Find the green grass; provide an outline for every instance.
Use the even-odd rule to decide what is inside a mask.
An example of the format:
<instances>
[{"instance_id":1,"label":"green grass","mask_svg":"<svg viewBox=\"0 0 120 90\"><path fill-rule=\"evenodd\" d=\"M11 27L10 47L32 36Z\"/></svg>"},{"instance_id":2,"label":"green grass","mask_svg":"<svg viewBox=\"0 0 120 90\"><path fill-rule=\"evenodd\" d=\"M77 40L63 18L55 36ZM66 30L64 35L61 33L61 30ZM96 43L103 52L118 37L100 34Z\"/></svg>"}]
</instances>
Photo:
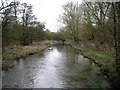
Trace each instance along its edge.
<instances>
[{"instance_id":1,"label":"green grass","mask_svg":"<svg viewBox=\"0 0 120 90\"><path fill-rule=\"evenodd\" d=\"M102 63L103 68L107 71L108 71L112 73L114 70L115 69L114 64L114 60L113 62L114 59L112 55L107 54L104 52L92 49L86 48L82 48L84 49L81 49L82 54L88 57L98 61L101 65Z\"/></svg>"},{"instance_id":2,"label":"green grass","mask_svg":"<svg viewBox=\"0 0 120 90\"><path fill-rule=\"evenodd\" d=\"M2 53L2 62L3 60L2 64L2 68L3 70L7 70L9 68L13 66L12 63L13 59L16 57L14 53L10 53L9 51L6 51Z\"/></svg>"},{"instance_id":3,"label":"green grass","mask_svg":"<svg viewBox=\"0 0 120 90\"><path fill-rule=\"evenodd\" d=\"M15 54L13 53L11 53L6 51L4 52L3 53L3 60L7 61L10 60L11 60L15 58Z\"/></svg>"},{"instance_id":4,"label":"green grass","mask_svg":"<svg viewBox=\"0 0 120 90\"><path fill-rule=\"evenodd\" d=\"M114 58L112 54L111 55L111 51L110 53L106 53L102 51L92 48L85 47L78 45L72 44L69 42L65 42L68 44L72 46L73 48L81 50L81 52L83 55L95 60L102 65L102 67L105 71L111 73L112 75L115 71L115 66L114 68L115 65Z\"/></svg>"}]
</instances>

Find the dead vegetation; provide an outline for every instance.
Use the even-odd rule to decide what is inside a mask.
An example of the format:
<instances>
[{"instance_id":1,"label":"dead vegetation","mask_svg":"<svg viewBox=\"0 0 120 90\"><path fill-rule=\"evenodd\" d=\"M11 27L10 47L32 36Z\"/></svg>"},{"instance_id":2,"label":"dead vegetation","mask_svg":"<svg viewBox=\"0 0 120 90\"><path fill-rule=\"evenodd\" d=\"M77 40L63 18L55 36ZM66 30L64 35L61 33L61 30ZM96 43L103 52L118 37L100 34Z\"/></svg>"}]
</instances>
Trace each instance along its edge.
<instances>
[{"instance_id":1,"label":"dead vegetation","mask_svg":"<svg viewBox=\"0 0 120 90\"><path fill-rule=\"evenodd\" d=\"M2 68L3 70L6 69L4 70L8 69L8 68L13 66L12 63L12 62L14 59L18 59L18 58L22 57L36 53L40 52L47 48L48 47L50 42L48 41L43 41L39 42L34 42L30 45L24 46L20 46L16 45L12 46L13 45L4 48L3 53L2 64Z\"/></svg>"}]
</instances>

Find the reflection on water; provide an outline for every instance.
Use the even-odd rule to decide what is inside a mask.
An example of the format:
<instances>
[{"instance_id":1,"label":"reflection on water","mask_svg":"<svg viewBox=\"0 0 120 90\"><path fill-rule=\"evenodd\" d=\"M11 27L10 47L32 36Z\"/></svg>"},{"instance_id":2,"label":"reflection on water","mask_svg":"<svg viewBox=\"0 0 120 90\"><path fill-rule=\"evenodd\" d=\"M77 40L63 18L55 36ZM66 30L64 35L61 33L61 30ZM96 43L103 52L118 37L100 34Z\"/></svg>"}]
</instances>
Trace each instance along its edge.
<instances>
[{"instance_id":1,"label":"reflection on water","mask_svg":"<svg viewBox=\"0 0 120 90\"><path fill-rule=\"evenodd\" d=\"M65 46L60 45L56 46L53 46L52 49L47 49L42 53L29 56L25 58L23 58L18 61L17 62L14 67L7 72L6 71L4 76L3 74L3 87L16 88L14 87L25 88L65 88L82 87L80 88L89 87L109 87L109 83L103 78L100 75L98 76L99 69L89 60L85 58L81 55L80 56L79 51L75 50L72 48L68 46Z\"/></svg>"}]
</instances>

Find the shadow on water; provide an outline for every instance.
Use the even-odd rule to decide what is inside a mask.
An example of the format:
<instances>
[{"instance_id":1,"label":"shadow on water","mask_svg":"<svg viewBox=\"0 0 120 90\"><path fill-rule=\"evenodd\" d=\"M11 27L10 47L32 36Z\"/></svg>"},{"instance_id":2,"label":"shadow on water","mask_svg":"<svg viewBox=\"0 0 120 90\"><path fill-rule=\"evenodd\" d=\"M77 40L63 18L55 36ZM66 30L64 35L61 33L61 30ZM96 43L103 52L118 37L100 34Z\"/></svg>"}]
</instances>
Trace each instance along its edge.
<instances>
[{"instance_id":1,"label":"shadow on water","mask_svg":"<svg viewBox=\"0 0 120 90\"><path fill-rule=\"evenodd\" d=\"M78 50L75 50L69 46L61 45L56 45L45 50L44 52L29 56L19 59L19 61L15 61L15 66L7 71L8 72L5 72L2 78L3 80L2 79L3 89L4 87L11 88L53 88L95 88L105 88L110 87L110 85L106 78L101 74L99 68L93 63L89 60L85 58L81 55L80 54Z\"/></svg>"}]
</instances>

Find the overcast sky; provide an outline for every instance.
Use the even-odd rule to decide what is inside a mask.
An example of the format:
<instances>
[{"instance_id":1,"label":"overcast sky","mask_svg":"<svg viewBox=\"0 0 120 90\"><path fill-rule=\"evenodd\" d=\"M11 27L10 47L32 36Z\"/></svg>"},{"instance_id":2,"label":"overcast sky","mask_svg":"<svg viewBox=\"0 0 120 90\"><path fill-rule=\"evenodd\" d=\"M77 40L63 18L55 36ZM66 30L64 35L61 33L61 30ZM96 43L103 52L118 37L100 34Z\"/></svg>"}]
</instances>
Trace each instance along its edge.
<instances>
[{"instance_id":1,"label":"overcast sky","mask_svg":"<svg viewBox=\"0 0 120 90\"><path fill-rule=\"evenodd\" d=\"M33 12L36 16L40 22L45 22L46 24L46 28L47 28L51 31L57 31L60 27L61 25L59 21L58 23L59 17L59 15L61 15L63 11L62 6L63 5L68 2L72 2L70 1L76 2L76 1L80 2L83 0L18 0L20 1L28 3L33 5ZM120 0L115 0L118 1Z\"/></svg>"},{"instance_id":2,"label":"overcast sky","mask_svg":"<svg viewBox=\"0 0 120 90\"><path fill-rule=\"evenodd\" d=\"M54 31L54 32L58 30L59 29L61 25L59 21L58 23L59 15L61 15L63 11L62 6L63 5L67 2L74 1L74 2L77 1L81 2L81 0L20 0L20 1L28 3L33 5L33 13L35 14L39 21L47 23L46 24L46 29L47 27L50 31Z\"/></svg>"}]
</instances>

